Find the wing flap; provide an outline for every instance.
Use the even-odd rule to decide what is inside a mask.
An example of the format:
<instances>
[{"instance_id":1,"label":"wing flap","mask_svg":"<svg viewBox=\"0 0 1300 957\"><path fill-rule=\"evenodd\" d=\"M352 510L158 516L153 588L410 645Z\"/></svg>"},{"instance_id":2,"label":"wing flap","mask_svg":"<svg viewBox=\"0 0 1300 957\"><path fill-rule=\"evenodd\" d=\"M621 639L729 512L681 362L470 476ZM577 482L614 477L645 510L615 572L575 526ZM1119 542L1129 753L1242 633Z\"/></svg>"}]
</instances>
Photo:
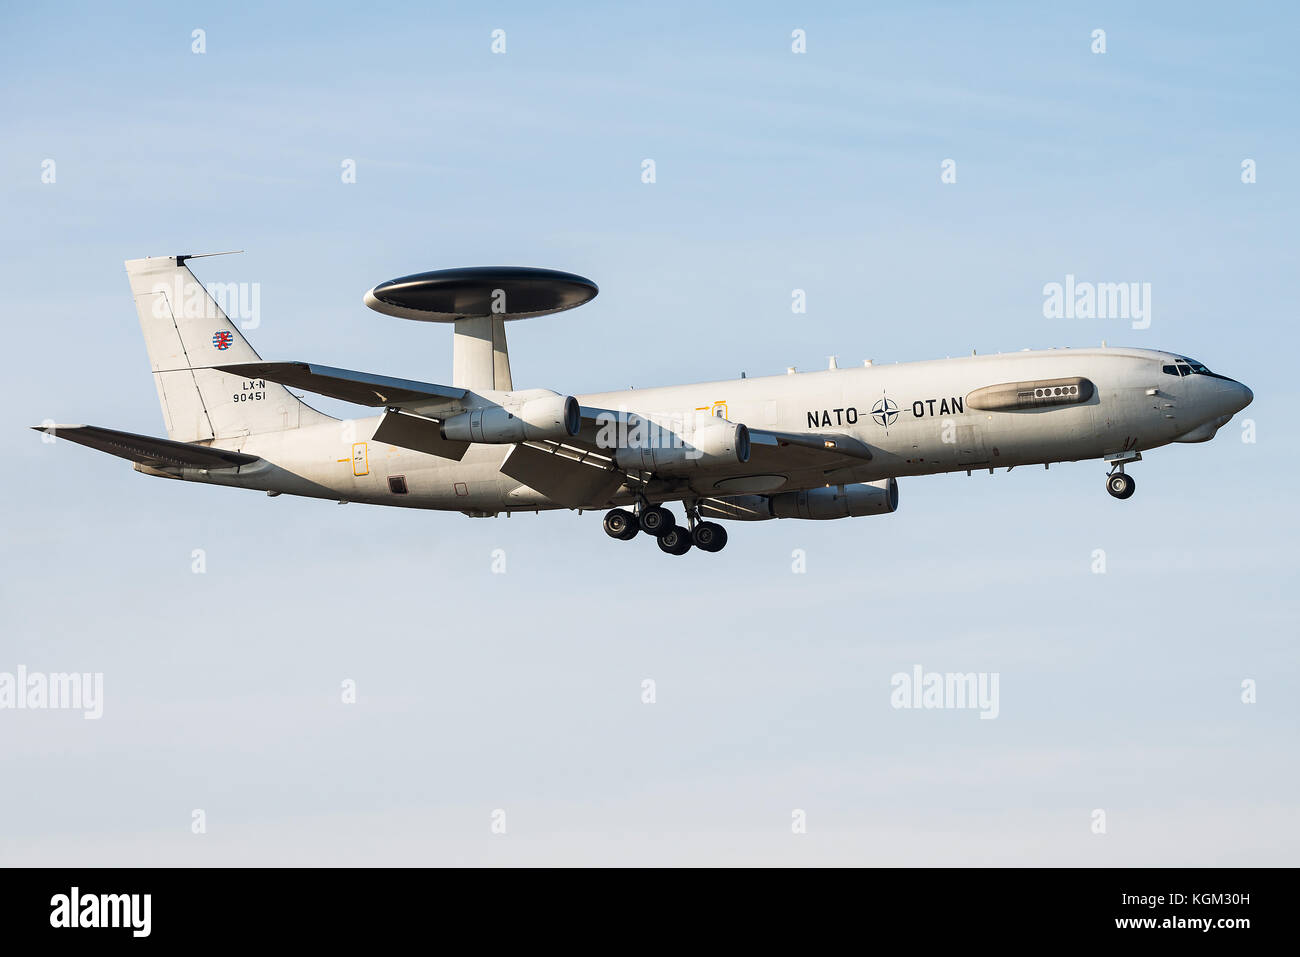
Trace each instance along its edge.
<instances>
[{"instance_id":1,"label":"wing flap","mask_svg":"<svg viewBox=\"0 0 1300 957\"><path fill-rule=\"evenodd\" d=\"M86 425L33 426L37 430L71 442L155 468L171 466L205 469L222 469L239 467L260 461L259 457L242 453Z\"/></svg>"},{"instance_id":2,"label":"wing flap","mask_svg":"<svg viewBox=\"0 0 1300 957\"><path fill-rule=\"evenodd\" d=\"M624 482L623 471L590 462L586 457L575 457L564 453L564 447L554 443L543 446L524 444L516 445L507 456L500 468L501 472L514 478L558 504L569 507L599 506L605 504Z\"/></svg>"},{"instance_id":3,"label":"wing flap","mask_svg":"<svg viewBox=\"0 0 1300 957\"><path fill-rule=\"evenodd\" d=\"M375 441L458 461L462 459L471 444L442 438L440 423L434 419L390 409L385 414L373 436Z\"/></svg>"}]
</instances>

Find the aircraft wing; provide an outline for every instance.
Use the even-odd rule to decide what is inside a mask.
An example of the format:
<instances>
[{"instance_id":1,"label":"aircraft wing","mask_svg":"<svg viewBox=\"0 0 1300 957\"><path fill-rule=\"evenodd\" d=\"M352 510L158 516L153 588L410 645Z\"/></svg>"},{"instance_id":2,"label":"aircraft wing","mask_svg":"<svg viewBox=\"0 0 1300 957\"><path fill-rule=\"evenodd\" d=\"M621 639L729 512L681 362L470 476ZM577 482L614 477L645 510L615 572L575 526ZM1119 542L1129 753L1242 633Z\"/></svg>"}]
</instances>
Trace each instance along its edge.
<instances>
[{"instance_id":1,"label":"aircraft wing","mask_svg":"<svg viewBox=\"0 0 1300 957\"><path fill-rule=\"evenodd\" d=\"M151 467L176 466L210 470L232 468L259 462L259 457L237 452L85 425L32 426L32 428L65 440Z\"/></svg>"},{"instance_id":2,"label":"aircraft wing","mask_svg":"<svg viewBox=\"0 0 1300 957\"><path fill-rule=\"evenodd\" d=\"M214 367L220 370L249 378L259 378L360 405L395 407L420 403L460 399L466 395L466 389L342 369L306 362L249 362Z\"/></svg>"}]
</instances>

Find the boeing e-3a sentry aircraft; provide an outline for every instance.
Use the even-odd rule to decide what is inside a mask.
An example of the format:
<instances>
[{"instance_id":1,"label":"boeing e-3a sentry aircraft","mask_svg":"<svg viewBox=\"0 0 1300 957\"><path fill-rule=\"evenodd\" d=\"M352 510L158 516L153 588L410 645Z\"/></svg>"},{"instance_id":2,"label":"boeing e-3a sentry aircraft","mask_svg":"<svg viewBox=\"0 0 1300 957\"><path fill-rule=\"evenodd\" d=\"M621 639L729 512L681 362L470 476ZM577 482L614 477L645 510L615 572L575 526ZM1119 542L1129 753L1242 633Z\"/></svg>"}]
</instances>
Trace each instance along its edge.
<instances>
[{"instance_id":1,"label":"boeing e-3a sentry aircraft","mask_svg":"<svg viewBox=\"0 0 1300 957\"><path fill-rule=\"evenodd\" d=\"M1253 400L1250 388L1179 354L1137 349L1060 349L861 367L799 373L587 395L512 386L505 322L570 309L596 296L596 285L574 274L522 267L484 267L435 271L385 282L364 294L365 304L386 315L454 325L453 370L449 386L293 361L263 362L190 269L187 255L125 262L169 436L168 440L85 425L39 425L57 437L126 458L147 475L348 502L460 511L472 517L554 509L605 510L604 532L623 541L648 532L668 554L721 550L728 534L716 520L834 519L891 513L898 507L898 477L1101 458L1110 466L1106 489L1118 500L1133 495L1134 479L1124 471L1145 452L1172 442L1204 442ZM383 411L369 417L341 421L315 410L290 392L291 387ZM686 525L678 525L667 503L681 502Z\"/></svg>"}]
</instances>

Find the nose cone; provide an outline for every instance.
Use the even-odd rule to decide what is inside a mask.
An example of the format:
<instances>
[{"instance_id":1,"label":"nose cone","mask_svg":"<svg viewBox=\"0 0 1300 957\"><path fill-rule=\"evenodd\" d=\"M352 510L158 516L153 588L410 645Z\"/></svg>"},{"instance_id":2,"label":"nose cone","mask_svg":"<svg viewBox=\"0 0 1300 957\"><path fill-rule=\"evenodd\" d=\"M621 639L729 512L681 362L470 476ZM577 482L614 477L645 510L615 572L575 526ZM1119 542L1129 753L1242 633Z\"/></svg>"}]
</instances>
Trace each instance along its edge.
<instances>
[{"instance_id":1,"label":"nose cone","mask_svg":"<svg viewBox=\"0 0 1300 957\"><path fill-rule=\"evenodd\" d=\"M1232 380L1227 388L1227 400L1232 414L1242 411L1253 401L1253 391L1243 383Z\"/></svg>"}]
</instances>

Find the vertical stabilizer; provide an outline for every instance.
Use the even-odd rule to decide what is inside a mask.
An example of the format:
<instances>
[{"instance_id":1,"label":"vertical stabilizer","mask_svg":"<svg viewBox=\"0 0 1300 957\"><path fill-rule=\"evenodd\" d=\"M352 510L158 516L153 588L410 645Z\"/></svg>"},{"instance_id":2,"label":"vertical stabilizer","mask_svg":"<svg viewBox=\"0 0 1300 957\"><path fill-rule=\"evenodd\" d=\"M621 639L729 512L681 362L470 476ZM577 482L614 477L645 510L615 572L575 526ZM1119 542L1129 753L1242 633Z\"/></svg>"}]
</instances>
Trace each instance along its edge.
<instances>
[{"instance_id":1,"label":"vertical stabilizer","mask_svg":"<svg viewBox=\"0 0 1300 957\"><path fill-rule=\"evenodd\" d=\"M280 384L221 372L211 366L257 361L259 357L213 297L193 275L182 256L128 260L125 264L136 305L169 437L176 441L193 442L286 430L333 420L305 404Z\"/></svg>"}]
</instances>

